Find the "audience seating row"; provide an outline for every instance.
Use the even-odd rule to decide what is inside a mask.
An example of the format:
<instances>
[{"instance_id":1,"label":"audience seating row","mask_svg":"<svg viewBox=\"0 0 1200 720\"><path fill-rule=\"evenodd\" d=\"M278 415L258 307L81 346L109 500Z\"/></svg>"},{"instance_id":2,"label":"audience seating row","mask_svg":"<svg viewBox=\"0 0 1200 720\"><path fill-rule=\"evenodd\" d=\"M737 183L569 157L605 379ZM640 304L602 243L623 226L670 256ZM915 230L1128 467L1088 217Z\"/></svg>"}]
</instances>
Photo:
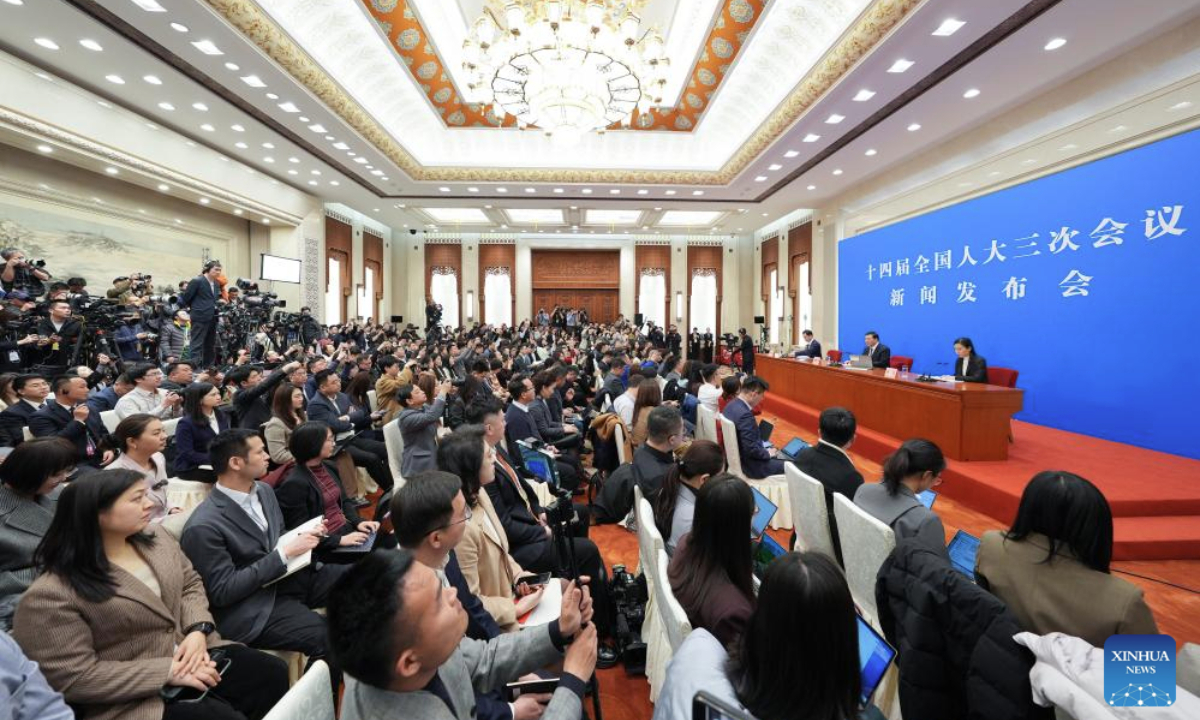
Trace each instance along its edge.
<instances>
[{"instance_id":1,"label":"audience seating row","mask_svg":"<svg viewBox=\"0 0 1200 720\"><path fill-rule=\"evenodd\" d=\"M778 509L771 522L770 527L777 529L791 530L793 526L791 505L789 501L788 488L785 475L775 475L761 479L748 478L743 471L740 458L740 450L736 441L737 432L733 423L718 413L715 418L720 425L722 435L725 440L722 444L725 454L728 472L744 480L774 503Z\"/></svg>"},{"instance_id":2,"label":"audience seating row","mask_svg":"<svg viewBox=\"0 0 1200 720\"><path fill-rule=\"evenodd\" d=\"M650 701L655 702L662 687L671 658L690 632L692 627L683 609L673 595L668 577L668 558L662 536L655 525L652 507L635 485L635 514L639 544L640 572L645 576L648 594L642 629L642 639L646 646L646 674L650 690Z\"/></svg>"}]
</instances>

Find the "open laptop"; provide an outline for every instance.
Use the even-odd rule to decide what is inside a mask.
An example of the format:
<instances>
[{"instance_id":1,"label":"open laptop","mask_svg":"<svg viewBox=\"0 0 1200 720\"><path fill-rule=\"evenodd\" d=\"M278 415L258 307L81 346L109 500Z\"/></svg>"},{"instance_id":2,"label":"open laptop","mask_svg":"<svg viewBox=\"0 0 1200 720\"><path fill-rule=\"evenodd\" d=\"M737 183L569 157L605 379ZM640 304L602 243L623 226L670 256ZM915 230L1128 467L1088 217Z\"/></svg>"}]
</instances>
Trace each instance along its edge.
<instances>
[{"instance_id":1,"label":"open laptop","mask_svg":"<svg viewBox=\"0 0 1200 720\"><path fill-rule=\"evenodd\" d=\"M764 447L770 446L770 440L774 429L774 425L771 421L763 420L758 423L760 439Z\"/></svg>"},{"instance_id":2,"label":"open laptop","mask_svg":"<svg viewBox=\"0 0 1200 720\"><path fill-rule=\"evenodd\" d=\"M761 581L767 568L774 559L789 552L768 534L764 533L759 540L753 546L753 571L756 577Z\"/></svg>"},{"instance_id":3,"label":"open laptop","mask_svg":"<svg viewBox=\"0 0 1200 720\"><path fill-rule=\"evenodd\" d=\"M975 575L976 560L981 540L960 529L949 543L947 550L953 567L964 574L974 582Z\"/></svg>"},{"instance_id":4,"label":"open laptop","mask_svg":"<svg viewBox=\"0 0 1200 720\"><path fill-rule=\"evenodd\" d=\"M755 500L755 512L751 519L752 525L752 538L758 538L764 536L767 527L777 511L777 506L759 491L755 488L751 487L752 492Z\"/></svg>"},{"instance_id":5,"label":"open laptop","mask_svg":"<svg viewBox=\"0 0 1200 720\"><path fill-rule=\"evenodd\" d=\"M896 656L896 650L860 615L856 614L858 629L858 637L862 691L861 701L865 707Z\"/></svg>"},{"instance_id":6,"label":"open laptop","mask_svg":"<svg viewBox=\"0 0 1200 720\"><path fill-rule=\"evenodd\" d=\"M938 495L939 494L931 490L927 490L917 494L917 499L926 507L932 509Z\"/></svg>"},{"instance_id":7,"label":"open laptop","mask_svg":"<svg viewBox=\"0 0 1200 720\"><path fill-rule=\"evenodd\" d=\"M782 448L779 451L778 456L786 460L795 461L802 451L811 447L809 443L798 437L794 437Z\"/></svg>"},{"instance_id":8,"label":"open laptop","mask_svg":"<svg viewBox=\"0 0 1200 720\"><path fill-rule=\"evenodd\" d=\"M872 362L870 357L866 355L851 355L848 362L844 366L851 369L868 370L872 368Z\"/></svg>"},{"instance_id":9,"label":"open laptop","mask_svg":"<svg viewBox=\"0 0 1200 720\"><path fill-rule=\"evenodd\" d=\"M553 456L543 450L535 449L521 440L516 443L520 449L524 466L531 473L539 480L546 483L555 489L560 486L557 464Z\"/></svg>"}]
</instances>

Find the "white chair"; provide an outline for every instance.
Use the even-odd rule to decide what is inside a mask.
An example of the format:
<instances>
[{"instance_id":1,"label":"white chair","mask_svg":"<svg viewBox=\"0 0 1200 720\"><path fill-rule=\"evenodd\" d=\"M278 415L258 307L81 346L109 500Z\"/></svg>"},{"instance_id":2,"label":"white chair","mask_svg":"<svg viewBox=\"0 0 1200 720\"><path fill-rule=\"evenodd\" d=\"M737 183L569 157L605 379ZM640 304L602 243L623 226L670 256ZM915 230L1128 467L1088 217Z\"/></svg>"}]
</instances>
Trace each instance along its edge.
<instances>
[{"instance_id":1,"label":"white chair","mask_svg":"<svg viewBox=\"0 0 1200 720\"><path fill-rule=\"evenodd\" d=\"M23 432L23 437L24 441L28 441L34 438L34 436L28 426L25 426L22 428Z\"/></svg>"},{"instance_id":2,"label":"white chair","mask_svg":"<svg viewBox=\"0 0 1200 720\"><path fill-rule=\"evenodd\" d=\"M708 440L713 442L717 442L716 421L716 414L707 406L703 404L697 404L697 421L694 438Z\"/></svg>"},{"instance_id":3,"label":"white chair","mask_svg":"<svg viewBox=\"0 0 1200 720\"><path fill-rule=\"evenodd\" d=\"M623 423L617 422L614 426L613 438L616 444L616 451L619 463L623 465L631 459L627 457L625 447L625 429Z\"/></svg>"},{"instance_id":4,"label":"white chair","mask_svg":"<svg viewBox=\"0 0 1200 720\"><path fill-rule=\"evenodd\" d=\"M637 525L640 571L648 576L652 575L656 570L654 559L657 551L661 550L665 551L665 544L662 536L654 522L653 510L649 503L642 495L640 487L635 485L635 498L634 509Z\"/></svg>"},{"instance_id":5,"label":"white chair","mask_svg":"<svg viewBox=\"0 0 1200 720\"><path fill-rule=\"evenodd\" d=\"M821 553L833 558L837 558L830 527L824 487L819 481L806 474L792 463L786 463L785 468L785 476L787 481L794 528L796 532L796 549Z\"/></svg>"},{"instance_id":6,"label":"white chair","mask_svg":"<svg viewBox=\"0 0 1200 720\"><path fill-rule=\"evenodd\" d=\"M336 720L329 666L323 661L317 660L267 714L263 720Z\"/></svg>"},{"instance_id":7,"label":"white chair","mask_svg":"<svg viewBox=\"0 0 1200 720\"><path fill-rule=\"evenodd\" d=\"M101 420L104 426L109 433L115 432L116 428L120 424L120 419L115 410L107 410L100 413Z\"/></svg>"},{"instance_id":8,"label":"white chair","mask_svg":"<svg viewBox=\"0 0 1200 720\"><path fill-rule=\"evenodd\" d=\"M667 669L673 656L692 629L684 611L674 596L668 578L668 559L665 551L659 550L655 556L656 573L662 579L650 588L651 602L655 610L655 626L652 630L651 639L647 641L647 661L646 668L647 678L651 688L651 701L655 701L665 679Z\"/></svg>"},{"instance_id":9,"label":"white chair","mask_svg":"<svg viewBox=\"0 0 1200 720\"><path fill-rule=\"evenodd\" d=\"M842 553L846 577L854 599L869 622L878 628L878 612L875 600L876 577L880 568L895 547L895 537L891 528L855 505L853 501L841 494L834 494L834 512L839 531L839 542Z\"/></svg>"},{"instance_id":10,"label":"white chair","mask_svg":"<svg viewBox=\"0 0 1200 720\"><path fill-rule=\"evenodd\" d=\"M177 541L179 541L187 521L195 508L193 507L180 512L172 514L163 519L159 525L164 531Z\"/></svg>"},{"instance_id":11,"label":"white chair","mask_svg":"<svg viewBox=\"0 0 1200 720\"><path fill-rule=\"evenodd\" d=\"M656 597L660 594L657 587L660 583L667 582L666 571L660 568L657 561L659 553L665 553L662 537L654 524L652 508L642 495L640 488L635 485L635 497L634 510L637 521L637 530L639 546L639 564L641 573L645 576L648 594L643 620L642 637L647 646L646 673L651 690L650 699L654 702L665 678L666 670L672 654L672 650L661 610Z\"/></svg>"},{"instance_id":12,"label":"white chair","mask_svg":"<svg viewBox=\"0 0 1200 720\"><path fill-rule=\"evenodd\" d=\"M168 438L174 437L180 418L162 420L163 428Z\"/></svg>"},{"instance_id":13,"label":"white chair","mask_svg":"<svg viewBox=\"0 0 1200 720\"><path fill-rule=\"evenodd\" d=\"M793 525L791 505L789 498L787 482L784 474L773 475L762 479L751 479L744 474L740 460L740 453L736 429L732 421L717 413L716 419L722 429L724 451L727 462L728 472L741 478L768 498L778 509L769 526L776 529L792 529Z\"/></svg>"},{"instance_id":14,"label":"white chair","mask_svg":"<svg viewBox=\"0 0 1200 720\"><path fill-rule=\"evenodd\" d=\"M677 650L690 632L692 628L682 607L674 596L668 579L667 581L669 561L665 551L660 551L657 556L658 572L662 578L662 582L658 584L659 591L658 600L671 644L672 651Z\"/></svg>"},{"instance_id":15,"label":"white chair","mask_svg":"<svg viewBox=\"0 0 1200 720\"><path fill-rule=\"evenodd\" d=\"M378 400L377 391L373 389L367 391L367 395L369 403L370 408L372 412L378 410Z\"/></svg>"},{"instance_id":16,"label":"white chair","mask_svg":"<svg viewBox=\"0 0 1200 720\"><path fill-rule=\"evenodd\" d=\"M401 471L404 444L397 417L383 426L383 434L389 461L389 467L395 483L394 490L398 490L403 484L404 480Z\"/></svg>"},{"instance_id":17,"label":"white chair","mask_svg":"<svg viewBox=\"0 0 1200 720\"><path fill-rule=\"evenodd\" d=\"M180 507L186 512L201 504L212 491L212 483L185 480L177 478L170 478L167 485L166 494L169 505Z\"/></svg>"}]
</instances>

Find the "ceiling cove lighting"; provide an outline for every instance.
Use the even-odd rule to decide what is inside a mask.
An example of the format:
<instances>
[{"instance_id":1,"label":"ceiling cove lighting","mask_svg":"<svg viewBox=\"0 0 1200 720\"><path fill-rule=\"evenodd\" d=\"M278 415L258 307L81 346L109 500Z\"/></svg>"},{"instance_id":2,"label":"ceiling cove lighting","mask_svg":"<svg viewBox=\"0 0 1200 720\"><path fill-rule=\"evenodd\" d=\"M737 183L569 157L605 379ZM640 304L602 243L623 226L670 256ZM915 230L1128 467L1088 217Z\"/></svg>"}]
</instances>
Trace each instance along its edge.
<instances>
[{"instance_id":1,"label":"ceiling cove lighting","mask_svg":"<svg viewBox=\"0 0 1200 720\"><path fill-rule=\"evenodd\" d=\"M940 26L931 34L934 36L943 37L947 37L951 36L965 25L965 21L960 21L956 19L950 18L942 22Z\"/></svg>"},{"instance_id":2,"label":"ceiling cove lighting","mask_svg":"<svg viewBox=\"0 0 1200 720\"><path fill-rule=\"evenodd\" d=\"M1049 51L1057 50L1062 47L1067 43L1066 39L1060 37L1052 39L1044 46L1044 50Z\"/></svg>"},{"instance_id":3,"label":"ceiling cove lighting","mask_svg":"<svg viewBox=\"0 0 1200 720\"><path fill-rule=\"evenodd\" d=\"M91 39L83 39L78 43L84 48L94 52L99 52L103 51L103 47L97 42Z\"/></svg>"},{"instance_id":4,"label":"ceiling cove lighting","mask_svg":"<svg viewBox=\"0 0 1200 720\"><path fill-rule=\"evenodd\" d=\"M899 59L893 63L893 65L889 68L887 72L895 74L903 73L904 72L911 68L914 62L904 59Z\"/></svg>"},{"instance_id":5,"label":"ceiling cove lighting","mask_svg":"<svg viewBox=\"0 0 1200 720\"><path fill-rule=\"evenodd\" d=\"M46 49L53 50L59 50L59 45L51 39L45 38L37 38L33 41L38 45Z\"/></svg>"},{"instance_id":6,"label":"ceiling cove lighting","mask_svg":"<svg viewBox=\"0 0 1200 720\"><path fill-rule=\"evenodd\" d=\"M225 54L210 40L202 40L191 43L199 51L204 54L212 56L219 56Z\"/></svg>"}]
</instances>

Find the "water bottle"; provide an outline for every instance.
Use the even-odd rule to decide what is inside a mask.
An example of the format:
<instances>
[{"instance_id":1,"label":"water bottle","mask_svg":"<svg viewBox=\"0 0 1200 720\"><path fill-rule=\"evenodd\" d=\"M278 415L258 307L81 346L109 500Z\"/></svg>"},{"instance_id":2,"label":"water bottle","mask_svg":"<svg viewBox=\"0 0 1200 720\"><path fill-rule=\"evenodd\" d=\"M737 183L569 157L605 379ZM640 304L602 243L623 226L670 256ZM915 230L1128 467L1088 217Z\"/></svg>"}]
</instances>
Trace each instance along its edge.
<instances>
[{"instance_id":1,"label":"water bottle","mask_svg":"<svg viewBox=\"0 0 1200 720\"><path fill-rule=\"evenodd\" d=\"M909 366L907 365L902 365L901 369L901 373L905 375L909 374Z\"/></svg>"},{"instance_id":2,"label":"water bottle","mask_svg":"<svg viewBox=\"0 0 1200 720\"><path fill-rule=\"evenodd\" d=\"M826 360L825 361L827 365L832 366L833 364L833 359L831 354L826 356Z\"/></svg>"}]
</instances>

